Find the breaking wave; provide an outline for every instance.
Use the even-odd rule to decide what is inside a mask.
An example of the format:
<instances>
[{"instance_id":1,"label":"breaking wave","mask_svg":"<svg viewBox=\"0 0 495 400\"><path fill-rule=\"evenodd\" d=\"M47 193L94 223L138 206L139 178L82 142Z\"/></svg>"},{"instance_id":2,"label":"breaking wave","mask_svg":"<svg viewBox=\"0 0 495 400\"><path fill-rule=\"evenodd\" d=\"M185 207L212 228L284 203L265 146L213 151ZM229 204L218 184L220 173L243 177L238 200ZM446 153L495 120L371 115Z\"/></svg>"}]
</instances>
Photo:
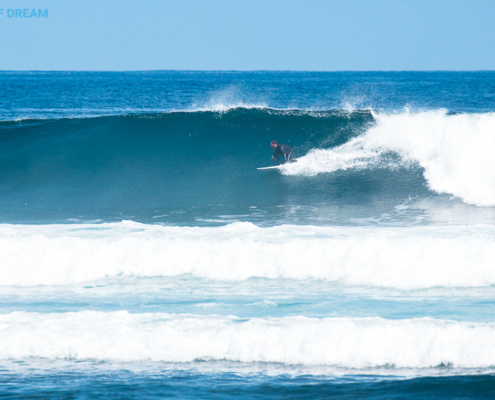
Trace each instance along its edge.
<instances>
[{"instance_id":1,"label":"breaking wave","mask_svg":"<svg viewBox=\"0 0 495 400\"><path fill-rule=\"evenodd\" d=\"M299 316L295 317L242 319L237 317L182 315L159 313L144 313L134 314L124 311L110 312L83 311L78 312L41 314L37 313L15 312L0 315L0 359L36 357L55 359L130 361L146 360L172 362L212 361L265 362L302 365L328 365L349 368L371 368L376 367L415 368L448 367L461 368L486 368L495 366L495 323L470 323L426 318L399 320L389 320L381 318L310 318Z\"/></svg>"},{"instance_id":2,"label":"breaking wave","mask_svg":"<svg viewBox=\"0 0 495 400\"><path fill-rule=\"evenodd\" d=\"M3 261L0 271L0 285L30 286L37 285L61 285L96 280L114 276L131 276L144 277L189 275L217 281L239 281L251 278L290 279L319 279L349 285L400 289L407 290L436 287L479 287L495 285L495 230L492 226L462 227L428 227L404 228L287 226L260 228L250 223L236 223L222 227L208 228L169 227L128 222L109 224L23 226L19 225L0 225L0 257Z\"/></svg>"},{"instance_id":3,"label":"breaking wave","mask_svg":"<svg viewBox=\"0 0 495 400\"><path fill-rule=\"evenodd\" d=\"M168 213L173 210L202 208L202 219L231 213L232 208L309 207L321 209L330 205L345 211L349 206L358 205L371 216L376 217L413 198L418 200L434 197L441 193L454 196L466 203L481 206L495 206L495 161L491 154L495 144L495 114L450 114L444 110L388 114L369 111L306 111L248 107L222 109L213 107L214 111L173 112L78 119L5 121L0 123L0 222L49 222L98 219L109 221L129 219L154 223L157 216L169 216L159 221L177 224L185 221ZM291 144L299 161L286 167L281 173L256 171L257 167L271 165L269 142L274 139ZM275 223L304 223L308 221L281 216ZM204 211L211 206L220 207L219 212ZM188 224L194 224L194 217L189 216Z\"/></svg>"},{"instance_id":4,"label":"breaking wave","mask_svg":"<svg viewBox=\"0 0 495 400\"><path fill-rule=\"evenodd\" d=\"M371 167L380 163L380 157L389 152L396 152L403 162L415 162L424 170L424 176L429 188L435 192L451 194L468 203L480 206L495 206L495 160L492 153L495 146L495 113L475 114L449 114L445 109L425 112L413 113L384 114L372 113L376 123L361 135L337 147L325 150L315 149L311 151L296 164L290 165L284 173L290 175L300 174L310 176L325 172L333 172L340 169Z\"/></svg>"}]
</instances>

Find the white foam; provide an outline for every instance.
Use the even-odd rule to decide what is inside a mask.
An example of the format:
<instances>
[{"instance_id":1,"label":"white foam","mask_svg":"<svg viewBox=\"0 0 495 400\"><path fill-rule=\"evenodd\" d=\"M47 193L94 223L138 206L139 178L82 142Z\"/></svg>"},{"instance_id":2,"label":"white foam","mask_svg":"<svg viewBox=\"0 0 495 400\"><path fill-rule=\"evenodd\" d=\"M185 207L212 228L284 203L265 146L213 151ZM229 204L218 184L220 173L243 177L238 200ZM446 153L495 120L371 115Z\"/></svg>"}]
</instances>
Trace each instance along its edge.
<instances>
[{"instance_id":1,"label":"white foam","mask_svg":"<svg viewBox=\"0 0 495 400\"><path fill-rule=\"evenodd\" d=\"M250 304L250 305L254 306L263 307L278 307L278 304L272 301L268 300L262 300L262 301Z\"/></svg>"},{"instance_id":2,"label":"white foam","mask_svg":"<svg viewBox=\"0 0 495 400\"><path fill-rule=\"evenodd\" d=\"M265 318L242 319L234 317L188 315L178 315L159 313L132 314L125 311L109 312L82 311L75 313L52 313L48 314L17 312L0 315L0 359L35 357L54 359L84 359L122 361L146 360L172 362L191 362L197 360L219 360L249 362L271 362L302 365L330 365L349 368L363 368L393 365L397 368L425 368L447 365L460 368L481 368L495 365L495 323L471 323L429 319L388 320L380 318L326 318L320 319L303 317Z\"/></svg>"},{"instance_id":3,"label":"white foam","mask_svg":"<svg viewBox=\"0 0 495 400\"><path fill-rule=\"evenodd\" d=\"M270 109L265 103L245 103L241 101L230 102L220 101L211 101L207 103L200 106L195 106L188 112L206 112L210 111L212 112L225 113L237 109Z\"/></svg>"},{"instance_id":4,"label":"white foam","mask_svg":"<svg viewBox=\"0 0 495 400\"><path fill-rule=\"evenodd\" d=\"M240 87L235 85L231 85L223 89L212 93L211 94L208 99L200 104L194 104L191 109L191 111L210 111L222 113L235 109L241 108L248 109L263 109L268 107L265 101L247 99Z\"/></svg>"},{"instance_id":5,"label":"white foam","mask_svg":"<svg viewBox=\"0 0 495 400\"><path fill-rule=\"evenodd\" d=\"M288 164L280 171L286 175L297 175L314 176L320 173L330 173L339 170L366 168L374 164L379 161L381 153L378 149L367 149L361 137L352 139L348 142L336 148L326 150L320 149L313 149L306 155L299 158L297 163Z\"/></svg>"},{"instance_id":6,"label":"white foam","mask_svg":"<svg viewBox=\"0 0 495 400\"><path fill-rule=\"evenodd\" d=\"M0 225L0 286L62 285L95 280L115 276L135 276L142 277L190 275L213 280L236 281L252 278L319 279L351 285L392 288L408 290L440 286L447 287L481 287L495 284L495 226L410 227L406 228L285 226L266 228L260 228L250 223L236 223L221 227L209 228L168 227L127 222L108 224L23 226L19 225Z\"/></svg>"},{"instance_id":7,"label":"white foam","mask_svg":"<svg viewBox=\"0 0 495 400\"><path fill-rule=\"evenodd\" d=\"M376 124L364 134L335 149L312 151L306 156L299 158L299 162L290 166L283 171L287 174L302 174L311 176L323 172L332 172L338 169L345 169L353 167L362 167L376 162L376 157L381 153L393 151L399 153L404 161L417 162L424 170L424 176L433 192L452 194L468 203L483 206L495 206L495 158L492 153L495 148L495 113L448 115L447 110L441 110L413 113L407 111L394 114L374 113Z\"/></svg>"}]
</instances>

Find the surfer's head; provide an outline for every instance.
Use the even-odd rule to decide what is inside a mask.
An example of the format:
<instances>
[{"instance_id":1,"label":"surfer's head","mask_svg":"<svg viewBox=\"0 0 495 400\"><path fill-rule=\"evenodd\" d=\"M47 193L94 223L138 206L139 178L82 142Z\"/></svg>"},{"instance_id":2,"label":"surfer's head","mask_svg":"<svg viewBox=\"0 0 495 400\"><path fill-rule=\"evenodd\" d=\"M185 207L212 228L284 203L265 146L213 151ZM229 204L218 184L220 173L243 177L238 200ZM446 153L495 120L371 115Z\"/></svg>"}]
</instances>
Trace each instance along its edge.
<instances>
[{"instance_id":1,"label":"surfer's head","mask_svg":"<svg viewBox=\"0 0 495 400\"><path fill-rule=\"evenodd\" d=\"M278 142L276 140L272 140L270 146L274 149L278 146Z\"/></svg>"}]
</instances>

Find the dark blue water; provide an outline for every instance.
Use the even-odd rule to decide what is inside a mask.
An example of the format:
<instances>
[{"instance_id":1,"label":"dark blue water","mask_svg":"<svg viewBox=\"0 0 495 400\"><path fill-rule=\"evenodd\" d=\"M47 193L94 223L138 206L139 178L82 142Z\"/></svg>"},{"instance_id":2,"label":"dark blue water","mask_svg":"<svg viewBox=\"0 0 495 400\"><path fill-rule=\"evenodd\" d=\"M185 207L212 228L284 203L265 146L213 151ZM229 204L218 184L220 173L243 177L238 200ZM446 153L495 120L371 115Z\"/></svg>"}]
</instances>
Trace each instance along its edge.
<instances>
[{"instance_id":1,"label":"dark blue water","mask_svg":"<svg viewBox=\"0 0 495 400\"><path fill-rule=\"evenodd\" d=\"M494 397L495 336L493 263L495 259L495 72L156 72L121 73L81 72L0 72L0 398L261 398L482 399ZM293 147L297 162L274 172L255 169L272 165L270 143L274 139Z\"/></svg>"},{"instance_id":2,"label":"dark blue water","mask_svg":"<svg viewBox=\"0 0 495 400\"><path fill-rule=\"evenodd\" d=\"M0 72L0 82L3 89L0 101L1 118L6 121L21 118L36 118L90 116L158 112L198 109L220 109L231 106L254 105L285 109L289 108L322 110L351 108L360 109L371 108L377 110L399 110L405 107L423 110L445 108L453 112L492 112L495 104L495 75L494 71L478 72L249 72L201 72L157 71L153 72Z\"/></svg>"},{"instance_id":3,"label":"dark blue water","mask_svg":"<svg viewBox=\"0 0 495 400\"><path fill-rule=\"evenodd\" d=\"M236 398L257 399L328 399L332 398L347 399L386 399L392 397L398 399L470 399L474 398L491 399L495 394L495 379L494 375L474 376L404 378L399 380L379 378L375 376L344 376L337 378L310 375L294 376L286 374L271 376L260 374L241 375L234 373L222 373L205 375L188 371L178 372L163 371L152 375L123 371L118 373L92 374L77 372L70 372L54 375L45 375L29 374L21 377L4 375L0 377L0 383L5 385L4 398L63 399L109 399L138 398L142 399L173 398L187 399L210 398L232 399Z\"/></svg>"}]
</instances>

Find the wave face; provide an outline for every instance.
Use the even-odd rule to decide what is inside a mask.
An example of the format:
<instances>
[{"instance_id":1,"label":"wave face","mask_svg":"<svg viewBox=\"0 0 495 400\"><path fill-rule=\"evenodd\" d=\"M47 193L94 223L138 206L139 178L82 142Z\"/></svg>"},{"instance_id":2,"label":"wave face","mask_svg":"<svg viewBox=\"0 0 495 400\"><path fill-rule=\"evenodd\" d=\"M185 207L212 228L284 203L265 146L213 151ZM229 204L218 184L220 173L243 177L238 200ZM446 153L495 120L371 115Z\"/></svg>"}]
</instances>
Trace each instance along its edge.
<instances>
[{"instance_id":1,"label":"wave face","mask_svg":"<svg viewBox=\"0 0 495 400\"><path fill-rule=\"evenodd\" d=\"M397 222L405 218L397 209L406 206L411 211L425 200L450 203L438 194L453 196L465 204L495 206L495 170L490 150L493 146L494 113L449 115L446 111L383 113L364 111L310 111L236 108L224 112L202 111L55 120L27 120L1 123L0 184L0 218L5 222L130 219L139 221L181 224L226 223L238 220L269 224L303 222L349 224L356 218L379 218L385 214ZM275 137L293 146L299 161L281 172L258 172L255 167L271 165L269 143ZM418 211L407 216L409 222L415 223L424 211Z\"/></svg>"},{"instance_id":2,"label":"wave face","mask_svg":"<svg viewBox=\"0 0 495 400\"><path fill-rule=\"evenodd\" d=\"M0 156L1 207L4 220L24 220L72 218L133 219L156 222L152 217L175 211L207 208L201 217L208 217L208 206L220 206L220 214L239 213L250 206L265 207L300 205L315 206L326 201L331 193L339 189L324 180L288 179L276 174L261 173L256 167L270 165L271 150L268 143L275 137L283 136L284 140L294 146L300 156L314 147L341 145L374 119L369 112L348 113L336 112L323 112L316 115L297 111L289 112L261 109L235 109L225 113L213 112L182 112L159 114L102 117L89 119L5 122L1 125L1 145L4 150ZM358 186L353 190L354 195L367 190Z\"/></svg>"}]
</instances>

